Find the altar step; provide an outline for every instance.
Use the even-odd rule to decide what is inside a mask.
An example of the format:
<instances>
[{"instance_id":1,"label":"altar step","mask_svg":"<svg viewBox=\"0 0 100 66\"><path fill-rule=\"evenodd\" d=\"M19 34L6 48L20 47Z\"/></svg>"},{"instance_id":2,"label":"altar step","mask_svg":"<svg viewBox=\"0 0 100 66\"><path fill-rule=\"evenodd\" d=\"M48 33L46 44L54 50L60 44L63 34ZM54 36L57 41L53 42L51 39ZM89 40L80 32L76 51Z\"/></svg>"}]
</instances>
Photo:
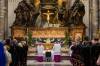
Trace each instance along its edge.
<instances>
[{"instance_id":1,"label":"altar step","mask_svg":"<svg viewBox=\"0 0 100 66\"><path fill-rule=\"evenodd\" d=\"M31 60L35 60L37 55L35 54L37 53L28 53L27 58L27 59ZM69 60L70 58L69 54L65 53L67 54L61 54L61 60Z\"/></svg>"},{"instance_id":2,"label":"altar step","mask_svg":"<svg viewBox=\"0 0 100 66\"><path fill-rule=\"evenodd\" d=\"M61 56L61 60L69 60L71 58L68 56ZM27 56L27 59L30 60L36 60L36 56Z\"/></svg>"},{"instance_id":3,"label":"altar step","mask_svg":"<svg viewBox=\"0 0 100 66\"><path fill-rule=\"evenodd\" d=\"M69 60L63 60L60 62L38 62L35 60L27 60L27 66L72 66L72 65Z\"/></svg>"}]
</instances>

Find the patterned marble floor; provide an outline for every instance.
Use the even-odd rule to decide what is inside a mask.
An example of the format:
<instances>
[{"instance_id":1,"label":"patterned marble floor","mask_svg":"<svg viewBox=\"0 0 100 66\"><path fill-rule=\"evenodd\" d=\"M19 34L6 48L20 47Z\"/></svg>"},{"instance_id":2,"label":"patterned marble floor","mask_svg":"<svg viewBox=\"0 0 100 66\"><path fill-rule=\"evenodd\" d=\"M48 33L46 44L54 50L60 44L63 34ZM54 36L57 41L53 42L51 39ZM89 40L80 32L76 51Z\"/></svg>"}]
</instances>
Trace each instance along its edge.
<instances>
[{"instance_id":1,"label":"patterned marble floor","mask_svg":"<svg viewBox=\"0 0 100 66\"><path fill-rule=\"evenodd\" d=\"M69 62L71 61L65 60L60 61L62 62L38 62L34 60L28 60L27 62L27 66L71 66L73 65Z\"/></svg>"}]
</instances>

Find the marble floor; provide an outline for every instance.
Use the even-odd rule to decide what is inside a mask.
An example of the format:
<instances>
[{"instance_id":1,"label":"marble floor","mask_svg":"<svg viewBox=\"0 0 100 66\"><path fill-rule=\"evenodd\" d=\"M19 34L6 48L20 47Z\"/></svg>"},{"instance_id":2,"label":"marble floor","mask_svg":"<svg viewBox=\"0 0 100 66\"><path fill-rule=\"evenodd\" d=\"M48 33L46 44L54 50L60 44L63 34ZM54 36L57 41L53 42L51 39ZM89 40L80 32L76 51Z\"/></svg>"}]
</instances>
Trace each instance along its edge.
<instances>
[{"instance_id":1,"label":"marble floor","mask_svg":"<svg viewBox=\"0 0 100 66\"><path fill-rule=\"evenodd\" d=\"M60 62L38 62L34 60L28 60L27 62L27 66L72 66L72 65L69 60L63 60Z\"/></svg>"}]
</instances>

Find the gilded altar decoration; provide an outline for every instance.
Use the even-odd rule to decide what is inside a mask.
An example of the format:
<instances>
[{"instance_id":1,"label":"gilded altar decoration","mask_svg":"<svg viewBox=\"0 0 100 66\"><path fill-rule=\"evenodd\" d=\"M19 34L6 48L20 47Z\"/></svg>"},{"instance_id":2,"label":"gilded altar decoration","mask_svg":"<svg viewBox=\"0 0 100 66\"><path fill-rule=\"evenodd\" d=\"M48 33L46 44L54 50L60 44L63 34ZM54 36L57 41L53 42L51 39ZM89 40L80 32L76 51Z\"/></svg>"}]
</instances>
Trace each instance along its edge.
<instances>
[{"instance_id":1,"label":"gilded altar decoration","mask_svg":"<svg viewBox=\"0 0 100 66\"><path fill-rule=\"evenodd\" d=\"M67 33L75 39L77 37L75 36L80 36L82 38L85 33L86 26L85 25L83 22L83 18L85 13L85 7L83 3L79 0L75 0L74 4L72 4L74 5L68 8L70 9L66 9L66 5L67 7L68 5L67 3L71 0L65 1L67 0L36 0L32 1L34 0L29 0L28 2L24 0L22 0L18 5L14 12L16 15L15 21L14 22L12 26L11 25L12 37L19 37L23 38L23 37L28 35L29 32L32 32L32 38L65 38L65 33ZM20 27L22 28L17 28Z\"/></svg>"},{"instance_id":2,"label":"gilded altar decoration","mask_svg":"<svg viewBox=\"0 0 100 66\"><path fill-rule=\"evenodd\" d=\"M25 32L21 30L17 30L15 31L14 32L14 37L23 37L25 34Z\"/></svg>"},{"instance_id":3,"label":"gilded altar decoration","mask_svg":"<svg viewBox=\"0 0 100 66\"><path fill-rule=\"evenodd\" d=\"M42 30L44 31L33 31L33 33L32 33L34 38L61 38L65 37L65 32L61 30L50 30L52 31L46 30Z\"/></svg>"},{"instance_id":4,"label":"gilded altar decoration","mask_svg":"<svg viewBox=\"0 0 100 66\"><path fill-rule=\"evenodd\" d=\"M46 40L46 44L45 42L44 45L45 50L51 50L53 48L53 44L51 42L49 38Z\"/></svg>"}]
</instances>

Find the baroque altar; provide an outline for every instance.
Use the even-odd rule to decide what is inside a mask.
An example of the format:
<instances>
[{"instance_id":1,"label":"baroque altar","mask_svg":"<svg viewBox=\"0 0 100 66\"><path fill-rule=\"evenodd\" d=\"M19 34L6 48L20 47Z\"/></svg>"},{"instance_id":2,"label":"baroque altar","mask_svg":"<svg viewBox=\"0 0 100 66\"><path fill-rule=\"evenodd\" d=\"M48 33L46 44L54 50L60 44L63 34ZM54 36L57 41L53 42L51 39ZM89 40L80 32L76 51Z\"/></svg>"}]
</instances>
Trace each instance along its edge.
<instances>
[{"instance_id":1,"label":"baroque altar","mask_svg":"<svg viewBox=\"0 0 100 66\"><path fill-rule=\"evenodd\" d=\"M22 0L18 5L14 12L16 15L15 21L14 22L12 26L11 27L11 33L13 34L11 34L13 38L19 39L23 39L23 41L30 31L32 33L32 37L35 38L65 38L65 35L66 33L74 39L77 37L78 37L82 38L85 34L85 31L86 27L84 23L83 22L83 17L85 13L85 9L84 5L80 0L76 0L73 5L69 10L66 10L66 1L64 1L63 0L62 5L59 9L59 5L60 7L58 0L39 0L38 4L36 4L30 0L28 1L30 2L28 2L24 0Z\"/></svg>"}]
</instances>

